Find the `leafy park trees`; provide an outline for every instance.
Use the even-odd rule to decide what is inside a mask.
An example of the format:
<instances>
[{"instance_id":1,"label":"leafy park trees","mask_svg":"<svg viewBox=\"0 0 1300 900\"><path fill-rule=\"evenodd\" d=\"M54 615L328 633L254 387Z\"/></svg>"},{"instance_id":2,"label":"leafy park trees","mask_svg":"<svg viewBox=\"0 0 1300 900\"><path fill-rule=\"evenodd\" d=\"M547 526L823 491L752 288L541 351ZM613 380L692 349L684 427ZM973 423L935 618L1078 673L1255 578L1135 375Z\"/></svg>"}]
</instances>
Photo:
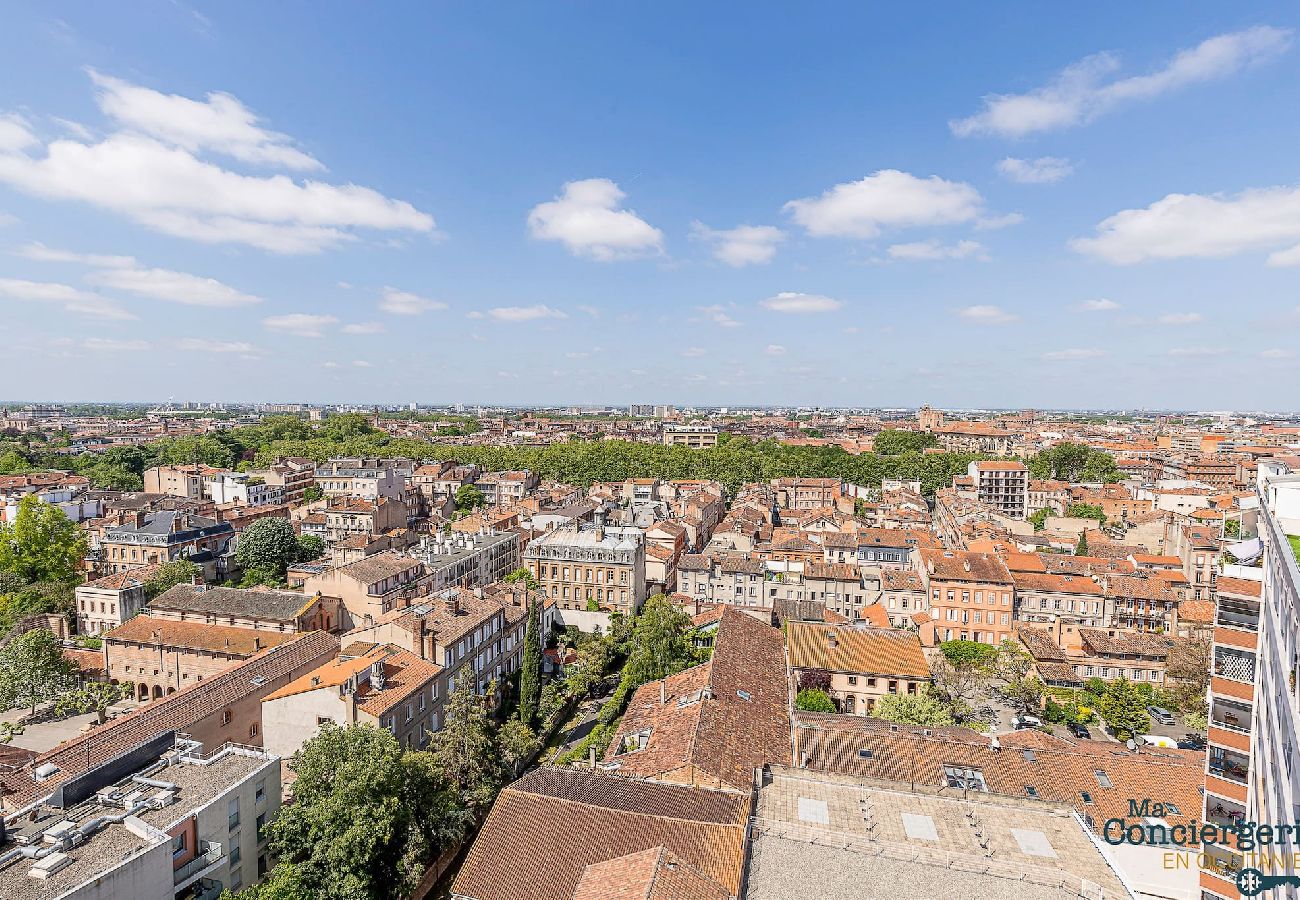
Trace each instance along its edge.
<instances>
[{"instance_id":1,"label":"leafy park trees","mask_svg":"<svg viewBox=\"0 0 1300 900\"><path fill-rule=\"evenodd\" d=\"M33 714L40 703L57 697L73 686L73 665L63 656L61 641L47 629L34 629L16 637L0 650L0 708L27 707Z\"/></svg>"},{"instance_id":2,"label":"leafy park trees","mask_svg":"<svg viewBox=\"0 0 1300 900\"><path fill-rule=\"evenodd\" d=\"M938 438L931 433L922 431L909 431L890 429L884 429L873 438L873 452L884 455L895 455L908 452L917 452L938 446Z\"/></svg>"},{"instance_id":3,"label":"leafy park trees","mask_svg":"<svg viewBox=\"0 0 1300 900\"><path fill-rule=\"evenodd\" d=\"M94 712L96 716L96 721L101 724L107 721L107 710L114 704L133 695L133 686L131 682L113 684L108 682L90 681L58 697L55 706L56 712L61 715L70 715Z\"/></svg>"},{"instance_id":4,"label":"leafy park trees","mask_svg":"<svg viewBox=\"0 0 1300 900\"><path fill-rule=\"evenodd\" d=\"M540 624L540 614L537 600L533 599L529 604L520 676L519 721L532 728L537 720L542 688L542 661L541 640L539 632Z\"/></svg>"},{"instance_id":5,"label":"leafy park trees","mask_svg":"<svg viewBox=\"0 0 1300 900\"><path fill-rule=\"evenodd\" d=\"M269 827L271 847L282 861L266 882L239 895L242 900L294 900L307 897L346 900L357 898L399 898L407 895L439 852L463 837L471 819L457 802L456 793L430 754L404 750L389 731L366 726L339 727L328 725L294 755L290 765L297 777L291 788L293 799Z\"/></svg>"},{"instance_id":6,"label":"leafy park trees","mask_svg":"<svg viewBox=\"0 0 1300 900\"><path fill-rule=\"evenodd\" d=\"M889 694L879 699L873 708L872 715L878 718L901 724L924 726L946 726L954 724L954 720L946 704L929 692L924 692L913 695L903 694Z\"/></svg>"},{"instance_id":7,"label":"leafy park trees","mask_svg":"<svg viewBox=\"0 0 1300 900\"><path fill-rule=\"evenodd\" d=\"M824 691L813 688L805 688L800 690L796 696L795 704L797 709L814 712L833 713L837 711L834 703L829 695Z\"/></svg>"},{"instance_id":8,"label":"leafy park trees","mask_svg":"<svg viewBox=\"0 0 1300 900\"><path fill-rule=\"evenodd\" d=\"M456 510L463 513L467 513L484 505L486 499L482 490L472 484L463 484L457 490L454 499Z\"/></svg>"},{"instance_id":9,"label":"leafy park trees","mask_svg":"<svg viewBox=\"0 0 1300 900\"><path fill-rule=\"evenodd\" d=\"M252 522L241 533L235 553L236 559L244 571L244 583L248 585L257 584L279 585L283 583L288 565L301 560L317 558L323 550L323 544L310 540L310 535L299 539L288 519L269 516Z\"/></svg>"},{"instance_id":10,"label":"leafy park trees","mask_svg":"<svg viewBox=\"0 0 1300 900\"><path fill-rule=\"evenodd\" d=\"M1084 444L1069 442L1063 442L1054 445L1029 458L1027 465L1033 478L1055 479L1071 482L1098 482L1107 483L1119 481L1123 476L1117 469L1114 459L1104 451L1091 448Z\"/></svg>"},{"instance_id":11,"label":"leafy park trees","mask_svg":"<svg viewBox=\"0 0 1300 900\"><path fill-rule=\"evenodd\" d=\"M19 503L17 513L12 522L0 523L0 572L8 572L27 582L61 582L75 584L79 580L78 571L87 548L84 534L57 506L43 502L33 494L27 494Z\"/></svg>"},{"instance_id":12,"label":"leafy park trees","mask_svg":"<svg viewBox=\"0 0 1300 900\"><path fill-rule=\"evenodd\" d=\"M1101 698L1098 711L1119 738L1123 740L1134 738L1146 733L1150 727L1150 720L1146 708L1146 697L1136 686L1121 676L1108 684Z\"/></svg>"},{"instance_id":13,"label":"leafy park trees","mask_svg":"<svg viewBox=\"0 0 1300 900\"><path fill-rule=\"evenodd\" d=\"M201 567L185 558L180 558L161 564L145 582L144 587L145 595L148 600L152 600L178 584L190 584L202 571Z\"/></svg>"}]
</instances>

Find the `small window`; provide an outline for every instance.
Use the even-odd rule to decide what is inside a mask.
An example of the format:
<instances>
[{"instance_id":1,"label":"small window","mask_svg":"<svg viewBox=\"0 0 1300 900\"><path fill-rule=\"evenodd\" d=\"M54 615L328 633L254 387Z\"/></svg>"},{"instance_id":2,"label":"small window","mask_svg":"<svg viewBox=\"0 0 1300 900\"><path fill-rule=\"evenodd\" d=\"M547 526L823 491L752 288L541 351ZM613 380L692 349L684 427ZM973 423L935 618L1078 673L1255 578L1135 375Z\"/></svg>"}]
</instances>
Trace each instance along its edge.
<instances>
[{"instance_id":1,"label":"small window","mask_svg":"<svg viewBox=\"0 0 1300 900\"><path fill-rule=\"evenodd\" d=\"M1085 791L1081 791L1081 797L1085 804L1091 805L1093 804L1093 800L1089 792Z\"/></svg>"},{"instance_id":2,"label":"small window","mask_svg":"<svg viewBox=\"0 0 1300 900\"><path fill-rule=\"evenodd\" d=\"M1100 786L1104 788L1112 788L1113 784L1105 771L1099 769L1094 772Z\"/></svg>"},{"instance_id":3,"label":"small window","mask_svg":"<svg viewBox=\"0 0 1300 900\"><path fill-rule=\"evenodd\" d=\"M863 759L873 759L873 750L866 748L861 748L858 752L858 756Z\"/></svg>"},{"instance_id":4,"label":"small window","mask_svg":"<svg viewBox=\"0 0 1300 900\"><path fill-rule=\"evenodd\" d=\"M184 832L172 838L172 849L173 857L179 856L185 852L187 848L187 834Z\"/></svg>"},{"instance_id":5,"label":"small window","mask_svg":"<svg viewBox=\"0 0 1300 900\"><path fill-rule=\"evenodd\" d=\"M1027 796L1035 798L1039 796L1036 788L1032 785L1025 785L1025 792Z\"/></svg>"},{"instance_id":6,"label":"small window","mask_svg":"<svg viewBox=\"0 0 1300 900\"><path fill-rule=\"evenodd\" d=\"M1173 803L1169 802L1165 802L1164 805L1166 813L1170 815L1181 815L1179 808Z\"/></svg>"}]
</instances>

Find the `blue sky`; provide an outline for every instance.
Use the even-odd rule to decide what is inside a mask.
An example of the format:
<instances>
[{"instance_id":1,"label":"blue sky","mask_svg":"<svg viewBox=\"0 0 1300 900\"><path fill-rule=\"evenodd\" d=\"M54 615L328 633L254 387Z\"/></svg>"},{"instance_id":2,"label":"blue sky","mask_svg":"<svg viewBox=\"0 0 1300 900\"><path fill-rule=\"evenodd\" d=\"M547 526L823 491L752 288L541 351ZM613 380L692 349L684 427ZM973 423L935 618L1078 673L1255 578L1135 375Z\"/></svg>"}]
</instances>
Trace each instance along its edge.
<instances>
[{"instance_id":1,"label":"blue sky","mask_svg":"<svg viewBox=\"0 0 1300 900\"><path fill-rule=\"evenodd\" d=\"M5 398L438 402L896 405L1294 409L1300 346L1300 53L1294 4L1093 4L1066 14L1049 4L690 4L142 4L128 14L103 4L8 4L0 37L0 326L8 352Z\"/></svg>"}]
</instances>

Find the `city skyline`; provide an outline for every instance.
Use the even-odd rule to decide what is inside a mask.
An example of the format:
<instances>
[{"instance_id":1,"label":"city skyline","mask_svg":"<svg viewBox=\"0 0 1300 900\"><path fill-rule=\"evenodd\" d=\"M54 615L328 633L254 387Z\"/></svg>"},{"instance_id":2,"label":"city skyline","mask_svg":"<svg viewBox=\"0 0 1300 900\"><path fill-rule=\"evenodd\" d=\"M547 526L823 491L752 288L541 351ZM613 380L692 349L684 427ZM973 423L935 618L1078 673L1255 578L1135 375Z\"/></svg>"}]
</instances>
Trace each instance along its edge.
<instances>
[{"instance_id":1,"label":"city skyline","mask_svg":"<svg viewBox=\"0 0 1300 900\"><path fill-rule=\"evenodd\" d=\"M54 402L177 397L356 404L387 397L494 405L603 405L645 401L712 406L1178 409L1289 408L1300 343L1300 202L1290 154L1300 126L1284 114L1300 101L1295 9L1276 3L1251 9L1098 6L1077 22L1027 4L923 18L908 11L661 7L636 14L599 7L494 11L413 6L381 16L302 6L204 8L158 2L148 30L94 7L59 16L36 3L14 6L0 48L0 313L10 353L46 361L39 380L6 392Z\"/></svg>"}]
</instances>

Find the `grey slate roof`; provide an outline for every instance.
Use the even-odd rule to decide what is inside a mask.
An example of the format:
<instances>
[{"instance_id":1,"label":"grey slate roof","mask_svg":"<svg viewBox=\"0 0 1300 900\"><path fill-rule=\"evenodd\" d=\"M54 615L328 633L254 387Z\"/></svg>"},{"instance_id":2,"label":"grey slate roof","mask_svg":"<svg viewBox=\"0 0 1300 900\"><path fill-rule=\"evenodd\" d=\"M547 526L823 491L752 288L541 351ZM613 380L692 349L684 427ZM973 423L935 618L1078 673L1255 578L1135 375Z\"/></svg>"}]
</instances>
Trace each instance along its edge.
<instances>
[{"instance_id":1,"label":"grey slate roof","mask_svg":"<svg viewBox=\"0 0 1300 900\"><path fill-rule=\"evenodd\" d=\"M274 621L291 622L310 598L302 593L283 591L260 591L187 584L180 584L171 588L150 602L149 607L154 610L181 610L202 615L246 617Z\"/></svg>"}]
</instances>

